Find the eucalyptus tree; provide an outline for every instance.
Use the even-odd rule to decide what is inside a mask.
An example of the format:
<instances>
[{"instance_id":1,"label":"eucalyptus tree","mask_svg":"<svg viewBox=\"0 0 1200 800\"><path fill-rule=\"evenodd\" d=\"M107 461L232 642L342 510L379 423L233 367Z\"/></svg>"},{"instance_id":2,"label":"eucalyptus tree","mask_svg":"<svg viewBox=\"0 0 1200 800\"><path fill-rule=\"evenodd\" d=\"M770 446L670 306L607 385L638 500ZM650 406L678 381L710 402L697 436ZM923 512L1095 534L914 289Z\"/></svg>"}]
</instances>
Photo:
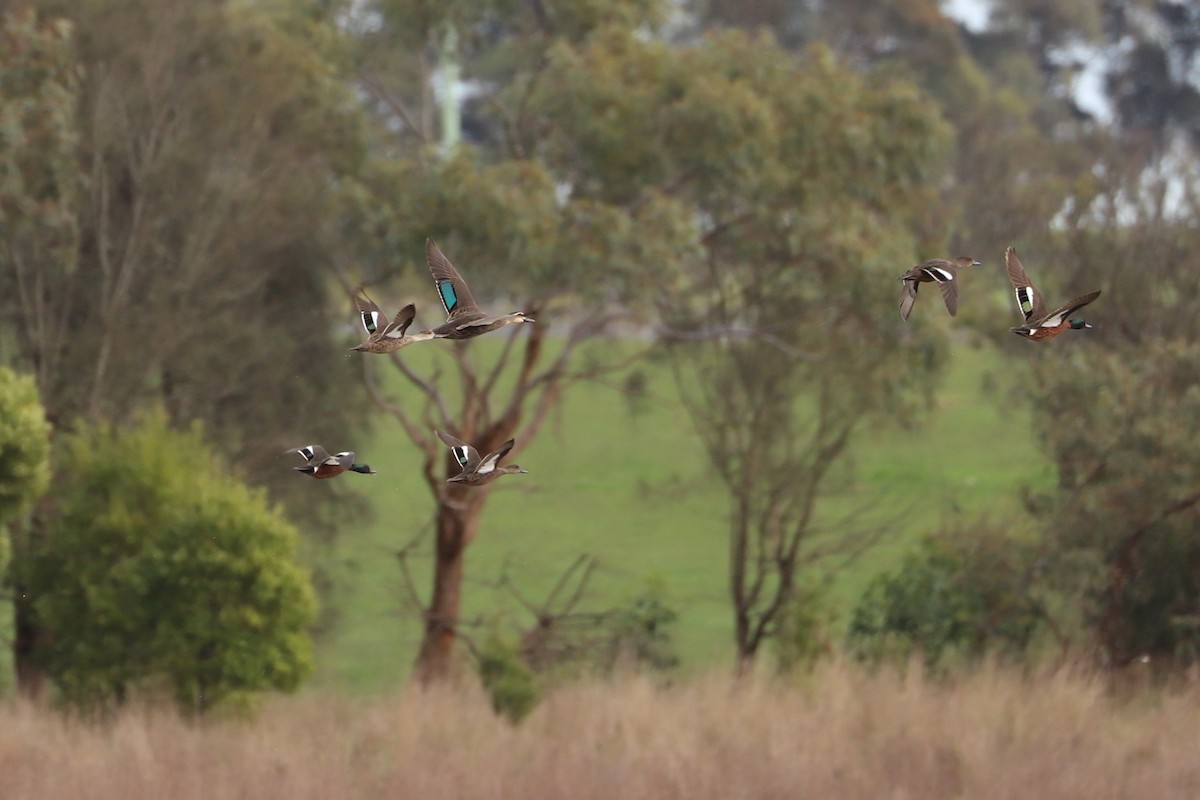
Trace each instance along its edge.
<instances>
[{"instance_id":1,"label":"eucalyptus tree","mask_svg":"<svg viewBox=\"0 0 1200 800\"><path fill-rule=\"evenodd\" d=\"M145 405L164 404L175 420L204 419L229 442L231 454L257 474L299 430L323 438L342 438L355 410L354 382L341 380L349 367L332 337L326 263L340 198L337 181L357 169L362 152L358 110L341 79L335 30L301 4L156 3L145 0L45 2L32 4L44 15L25 47L5 48L5 58L28 59L5 68L7 92L26 91L25 109L40 103L33 135L7 140L25 181L4 187L9 224L0 305L11 360L31 366L52 420L68 424L79 416L129 420Z\"/></svg>"}]
</instances>

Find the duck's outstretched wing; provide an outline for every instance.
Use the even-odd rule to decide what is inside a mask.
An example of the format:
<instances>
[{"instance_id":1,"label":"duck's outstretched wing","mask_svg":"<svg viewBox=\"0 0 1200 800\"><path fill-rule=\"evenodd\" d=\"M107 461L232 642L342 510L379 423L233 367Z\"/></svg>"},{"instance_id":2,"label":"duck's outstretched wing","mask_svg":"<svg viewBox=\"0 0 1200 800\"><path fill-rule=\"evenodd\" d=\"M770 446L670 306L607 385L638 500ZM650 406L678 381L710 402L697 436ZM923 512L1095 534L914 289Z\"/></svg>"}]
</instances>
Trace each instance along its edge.
<instances>
[{"instance_id":1,"label":"duck's outstretched wing","mask_svg":"<svg viewBox=\"0 0 1200 800\"><path fill-rule=\"evenodd\" d=\"M1017 255L1014 247L1010 246L1005 250L1005 263L1007 272L1015 294L1019 312L1027 323L1041 319L1047 315L1044 301L1040 293L1030 280Z\"/></svg>"},{"instance_id":2,"label":"duck's outstretched wing","mask_svg":"<svg viewBox=\"0 0 1200 800\"><path fill-rule=\"evenodd\" d=\"M900 313L903 320L907 321L911 313L917 298L918 290L918 285L916 281L907 279L902 279L902 286L900 296Z\"/></svg>"},{"instance_id":3,"label":"duck's outstretched wing","mask_svg":"<svg viewBox=\"0 0 1200 800\"><path fill-rule=\"evenodd\" d=\"M383 313L377 304L370 300L364 297L355 295L355 300L357 309L361 317L362 323L369 337L375 337L381 326L385 320Z\"/></svg>"},{"instance_id":4,"label":"duck's outstretched wing","mask_svg":"<svg viewBox=\"0 0 1200 800\"><path fill-rule=\"evenodd\" d=\"M283 454L298 453L305 459L306 463L321 464L330 458L328 452L320 445L311 444L286 450Z\"/></svg>"},{"instance_id":5,"label":"duck's outstretched wing","mask_svg":"<svg viewBox=\"0 0 1200 800\"><path fill-rule=\"evenodd\" d=\"M448 320L452 321L462 316L480 314L479 309L466 283L448 259L432 239L427 239L426 246L427 265L435 282L435 287L446 312Z\"/></svg>"},{"instance_id":6,"label":"duck's outstretched wing","mask_svg":"<svg viewBox=\"0 0 1200 800\"><path fill-rule=\"evenodd\" d=\"M415 305L410 303L398 311L393 321L383 330L381 338L387 338L392 339L404 337L406 331L413 321L415 317Z\"/></svg>"},{"instance_id":7,"label":"duck's outstretched wing","mask_svg":"<svg viewBox=\"0 0 1200 800\"><path fill-rule=\"evenodd\" d=\"M1077 311L1093 301L1101 294L1101 290L1097 290L1077 297L1037 322L1036 327L1057 327Z\"/></svg>"},{"instance_id":8,"label":"duck's outstretched wing","mask_svg":"<svg viewBox=\"0 0 1200 800\"><path fill-rule=\"evenodd\" d=\"M442 431L435 431L438 436L451 450L454 457L461 467L464 473L469 473L477 470L481 462L478 452L474 447Z\"/></svg>"},{"instance_id":9,"label":"duck's outstretched wing","mask_svg":"<svg viewBox=\"0 0 1200 800\"><path fill-rule=\"evenodd\" d=\"M957 299L958 295L957 282L954 278L951 271L952 276L950 280L939 282L938 285L947 309L951 316L955 316L957 309Z\"/></svg>"},{"instance_id":10,"label":"duck's outstretched wing","mask_svg":"<svg viewBox=\"0 0 1200 800\"><path fill-rule=\"evenodd\" d=\"M496 467L498 463L513 447L515 443L515 439L509 439L496 451L483 458L476 470L479 474L484 474L492 472Z\"/></svg>"}]
</instances>

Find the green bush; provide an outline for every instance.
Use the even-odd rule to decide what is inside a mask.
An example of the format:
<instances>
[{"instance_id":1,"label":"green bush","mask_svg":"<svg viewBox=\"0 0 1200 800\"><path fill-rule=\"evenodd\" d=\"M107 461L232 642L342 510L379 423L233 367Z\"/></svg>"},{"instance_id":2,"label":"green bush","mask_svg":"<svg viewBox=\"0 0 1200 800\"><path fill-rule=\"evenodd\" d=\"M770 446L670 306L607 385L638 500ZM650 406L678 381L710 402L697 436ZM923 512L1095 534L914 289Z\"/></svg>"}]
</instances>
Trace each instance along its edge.
<instances>
[{"instance_id":1,"label":"green bush","mask_svg":"<svg viewBox=\"0 0 1200 800\"><path fill-rule=\"evenodd\" d=\"M678 666L679 658L672 637L671 630L678 617L678 612L668 601L668 590L666 582L661 576L652 575L647 578L641 592L629 600L628 607L619 611L613 633L611 657L607 668L611 670L618 660L625 657L631 658L637 665L657 670L668 670Z\"/></svg>"},{"instance_id":2,"label":"green bush","mask_svg":"<svg viewBox=\"0 0 1200 800\"><path fill-rule=\"evenodd\" d=\"M481 682L490 695L494 711L510 719L514 723L519 722L533 710L539 698L539 694L533 670L526 664L515 647L505 642L499 636L491 635L479 651L478 670Z\"/></svg>"},{"instance_id":3,"label":"green bush","mask_svg":"<svg viewBox=\"0 0 1200 800\"><path fill-rule=\"evenodd\" d=\"M801 583L779 617L777 634L773 637L774 650L780 672L811 669L820 658L831 653L833 649L831 629L836 615L836 610L831 602L828 584L823 582Z\"/></svg>"},{"instance_id":4,"label":"green bush","mask_svg":"<svg viewBox=\"0 0 1200 800\"><path fill-rule=\"evenodd\" d=\"M936 667L952 657L977 658L990 651L1015 656L1027 651L1046 616L1044 606L1036 595L1036 555L1024 542L1011 538L998 529L981 525L928 537L893 572L879 575L871 582L853 612L849 632L849 649L860 657L874 661L886 659L905 660L915 653L923 654L927 667Z\"/></svg>"},{"instance_id":5,"label":"green bush","mask_svg":"<svg viewBox=\"0 0 1200 800\"><path fill-rule=\"evenodd\" d=\"M38 654L66 701L85 708L103 708L133 693L166 689L184 711L202 712L218 704L239 705L265 689L293 690L312 667L309 628L316 606L308 573L295 562L296 532L279 511L268 507L264 494L250 489L226 473L226 465L208 450L197 427L186 433L172 432L163 414L155 414L133 429L120 432L107 425L88 426L66 439L59 466L58 514L31 552L27 586L48 642Z\"/></svg>"}]
</instances>

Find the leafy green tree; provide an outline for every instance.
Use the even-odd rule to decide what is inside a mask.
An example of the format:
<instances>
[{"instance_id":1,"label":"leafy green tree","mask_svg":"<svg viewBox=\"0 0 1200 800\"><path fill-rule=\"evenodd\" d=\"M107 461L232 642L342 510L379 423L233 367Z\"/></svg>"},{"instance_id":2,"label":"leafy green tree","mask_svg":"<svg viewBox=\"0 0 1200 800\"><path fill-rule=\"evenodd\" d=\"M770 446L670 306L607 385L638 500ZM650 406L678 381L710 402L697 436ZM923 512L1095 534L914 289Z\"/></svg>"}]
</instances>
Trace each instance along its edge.
<instances>
[{"instance_id":1,"label":"leafy green tree","mask_svg":"<svg viewBox=\"0 0 1200 800\"><path fill-rule=\"evenodd\" d=\"M1193 422L1200 418L1200 345L1195 341L1153 339L1136 347L1107 351L1096 348L1048 357L1035 371L1043 381L1034 398L1035 422L1060 473L1058 490L1037 502L1051 539L1076 569L1062 572L1065 586L1080 601L1104 662L1118 667L1146 654L1163 663L1193 663L1200 655L1200 587L1194 567L1200 557L1200 461Z\"/></svg>"},{"instance_id":2,"label":"leafy green tree","mask_svg":"<svg viewBox=\"0 0 1200 800\"><path fill-rule=\"evenodd\" d=\"M65 19L38 27L22 15L29 44L4 53L28 61L6 72L28 125L8 157L21 168L2 196L17 237L8 237L4 259L16 269L0 271L0 317L17 347L17 360L34 368L51 419L70 423L77 415L128 422L146 405L161 405L179 423L201 418L229 444L229 454L257 479L280 473L270 468L277 453L300 437L342 439L364 402L339 343L329 332L350 313L342 296L331 304L327 265L342 199L338 183L357 172L363 154L359 110L342 78L335 29L301 2L249 4L89 0L67 4L46 0L33 4Z\"/></svg>"},{"instance_id":3,"label":"leafy green tree","mask_svg":"<svg viewBox=\"0 0 1200 800\"><path fill-rule=\"evenodd\" d=\"M939 185L949 213L939 208L938 223L951 251L969 253L989 264L999 263L999 255L1017 232L1030 248L1051 237L1050 223L1068 199L1091 176L1091 139L1106 138L1084 123L1070 101L1069 72L1056 67L1054 48L1094 39L1099 27L1094 3L1027 3L1017 0L988 3L991 25L979 32L966 31L946 15L937 0L846 0L836 3L761 2L752 6L772 9L764 21L792 49L825 45L858 70L885 80L905 75L919 86L927 103L934 104L954 131L954 169ZM702 21L726 25L742 24L741 3L717 0L700 5ZM988 330L998 307L979 301L962 307L960 320Z\"/></svg>"},{"instance_id":4,"label":"leafy green tree","mask_svg":"<svg viewBox=\"0 0 1200 800\"><path fill-rule=\"evenodd\" d=\"M795 576L815 559L856 550L863 542L819 517L819 503L861 425L907 414L924 395L938 369L938 338L921 324L906 329L895 310L896 268L941 235L925 226L946 164L947 129L909 85L885 81L868 82L819 47L799 62L765 42L728 34L712 38L688 71L703 75L713 96L736 97L746 108L705 126L720 130L757 111L758 138L738 137L729 174L706 169L694 201L707 224L699 241L700 253L661 310L677 343L671 350L681 394L713 466L730 496L730 585L738 665L747 669L763 643L777 633L782 614L796 594ZM701 125L687 134L703 142Z\"/></svg>"},{"instance_id":5,"label":"leafy green tree","mask_svg":"<svg viewBox=\"0 0 1200 800\"><path fill-rule=\"evenodd\" d=\"M80 80L74 55L72 25L61 19L40 22L31 7L5 12L0 20L0 315L0 324L5 328L15 319L15 330L4 330L5 351L12 336L52 410L59 405L52 395L58 384L63 354L69 343L66 286L78 269L79 215L85 181L76 157L79 143L77 112Z\"/></svg>"},{"instance_id":6,"label":"leafy green tree","mask_svg":"<svg viewBox=\"0 0 1200 800\"><path fill-rule=\"evenodd\" d=\"M5 572L10 552L7 526L20 515L29 511L48 486L50 475L50 428L39 400L33 377L20 375L0 366L0 576Z\"/></svg>"},{"instance_id":7,"label":"leafy green tree","mask_svg":"<svg viewBox=\"0 0 1200 800\"><path fill-rule=\"evenodd\" d=\"M219 704L239 703L266 689L292 690L313 667L309 629L316 604L307 571L295 562L296 531L264 497L227 474L228 466L207 447L198 428L186 433L173 432L161 412L122 432L107 424L87 425L64 439L59 466L58 517L42 539L35 542L29 559L17 565L34 597L38 624L49 633L37 654L67 702L99 709L138 692L167 691L184 711L201 713Z\"/></svg>"},{"instance_id":8,"label":"leafy green tree","mask_svg":"<svg viewBox=\"0 0 1200 800\"><path fill-rule=\"evenodd\" d=\"M1200 654L1200 629L1196 625L1200 597L1194 566L1200 555L1200 444L1194 423L1200 413L1200 320L1191 307L1200 282L1192 263L1200 247L1196 177L1187 170L1158 178L1118 151L1105 155L1094 190L1063 218L1063 230L1043 259L1059 268L1047 274L1060 285L1042 289L1050 297L1086 286L1105 292L1087 314L1096 327L1070 346L1026 350L1027 391L1032 402L1035 430L1058 471L1056 490L1030 499L1061 562L1054 570L1061 591L1079 606L1104 663L1118 667L1147 654L1159 664L1189 664Z\"/></svg>"}]
</instances>

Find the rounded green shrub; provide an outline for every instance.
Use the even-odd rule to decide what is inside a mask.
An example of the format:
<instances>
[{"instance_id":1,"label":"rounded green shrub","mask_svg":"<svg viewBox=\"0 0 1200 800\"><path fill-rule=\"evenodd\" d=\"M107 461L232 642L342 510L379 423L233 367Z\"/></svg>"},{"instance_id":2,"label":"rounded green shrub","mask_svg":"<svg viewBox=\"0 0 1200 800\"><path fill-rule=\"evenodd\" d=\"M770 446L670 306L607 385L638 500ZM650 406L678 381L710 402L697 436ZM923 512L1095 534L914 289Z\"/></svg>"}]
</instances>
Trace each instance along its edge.
<instances>
[{"instance_id":1,"label":"rounded green shrub","mask_svg":"<svg viewBox=\"0 0 1200 800\"><path fill-rule=\"evenodd\" d=\"M87 708L102 708L137 692L167 691L186 712L202 712L220 704L238 704L267 689L293 690L312 668L312 647L308 628L314 619L315 601L309 573L296 562L297 532L277 509L270 508L264 494L241 484L206 446L198 427L183 433L171 430L164 414L155 414L129 430L117 430L106 424L86 426L65 440L59 466L58 513L32 551L28 585L39 620L50 635L39 656L66 701Z\"/></svg>"}]
</instances>

